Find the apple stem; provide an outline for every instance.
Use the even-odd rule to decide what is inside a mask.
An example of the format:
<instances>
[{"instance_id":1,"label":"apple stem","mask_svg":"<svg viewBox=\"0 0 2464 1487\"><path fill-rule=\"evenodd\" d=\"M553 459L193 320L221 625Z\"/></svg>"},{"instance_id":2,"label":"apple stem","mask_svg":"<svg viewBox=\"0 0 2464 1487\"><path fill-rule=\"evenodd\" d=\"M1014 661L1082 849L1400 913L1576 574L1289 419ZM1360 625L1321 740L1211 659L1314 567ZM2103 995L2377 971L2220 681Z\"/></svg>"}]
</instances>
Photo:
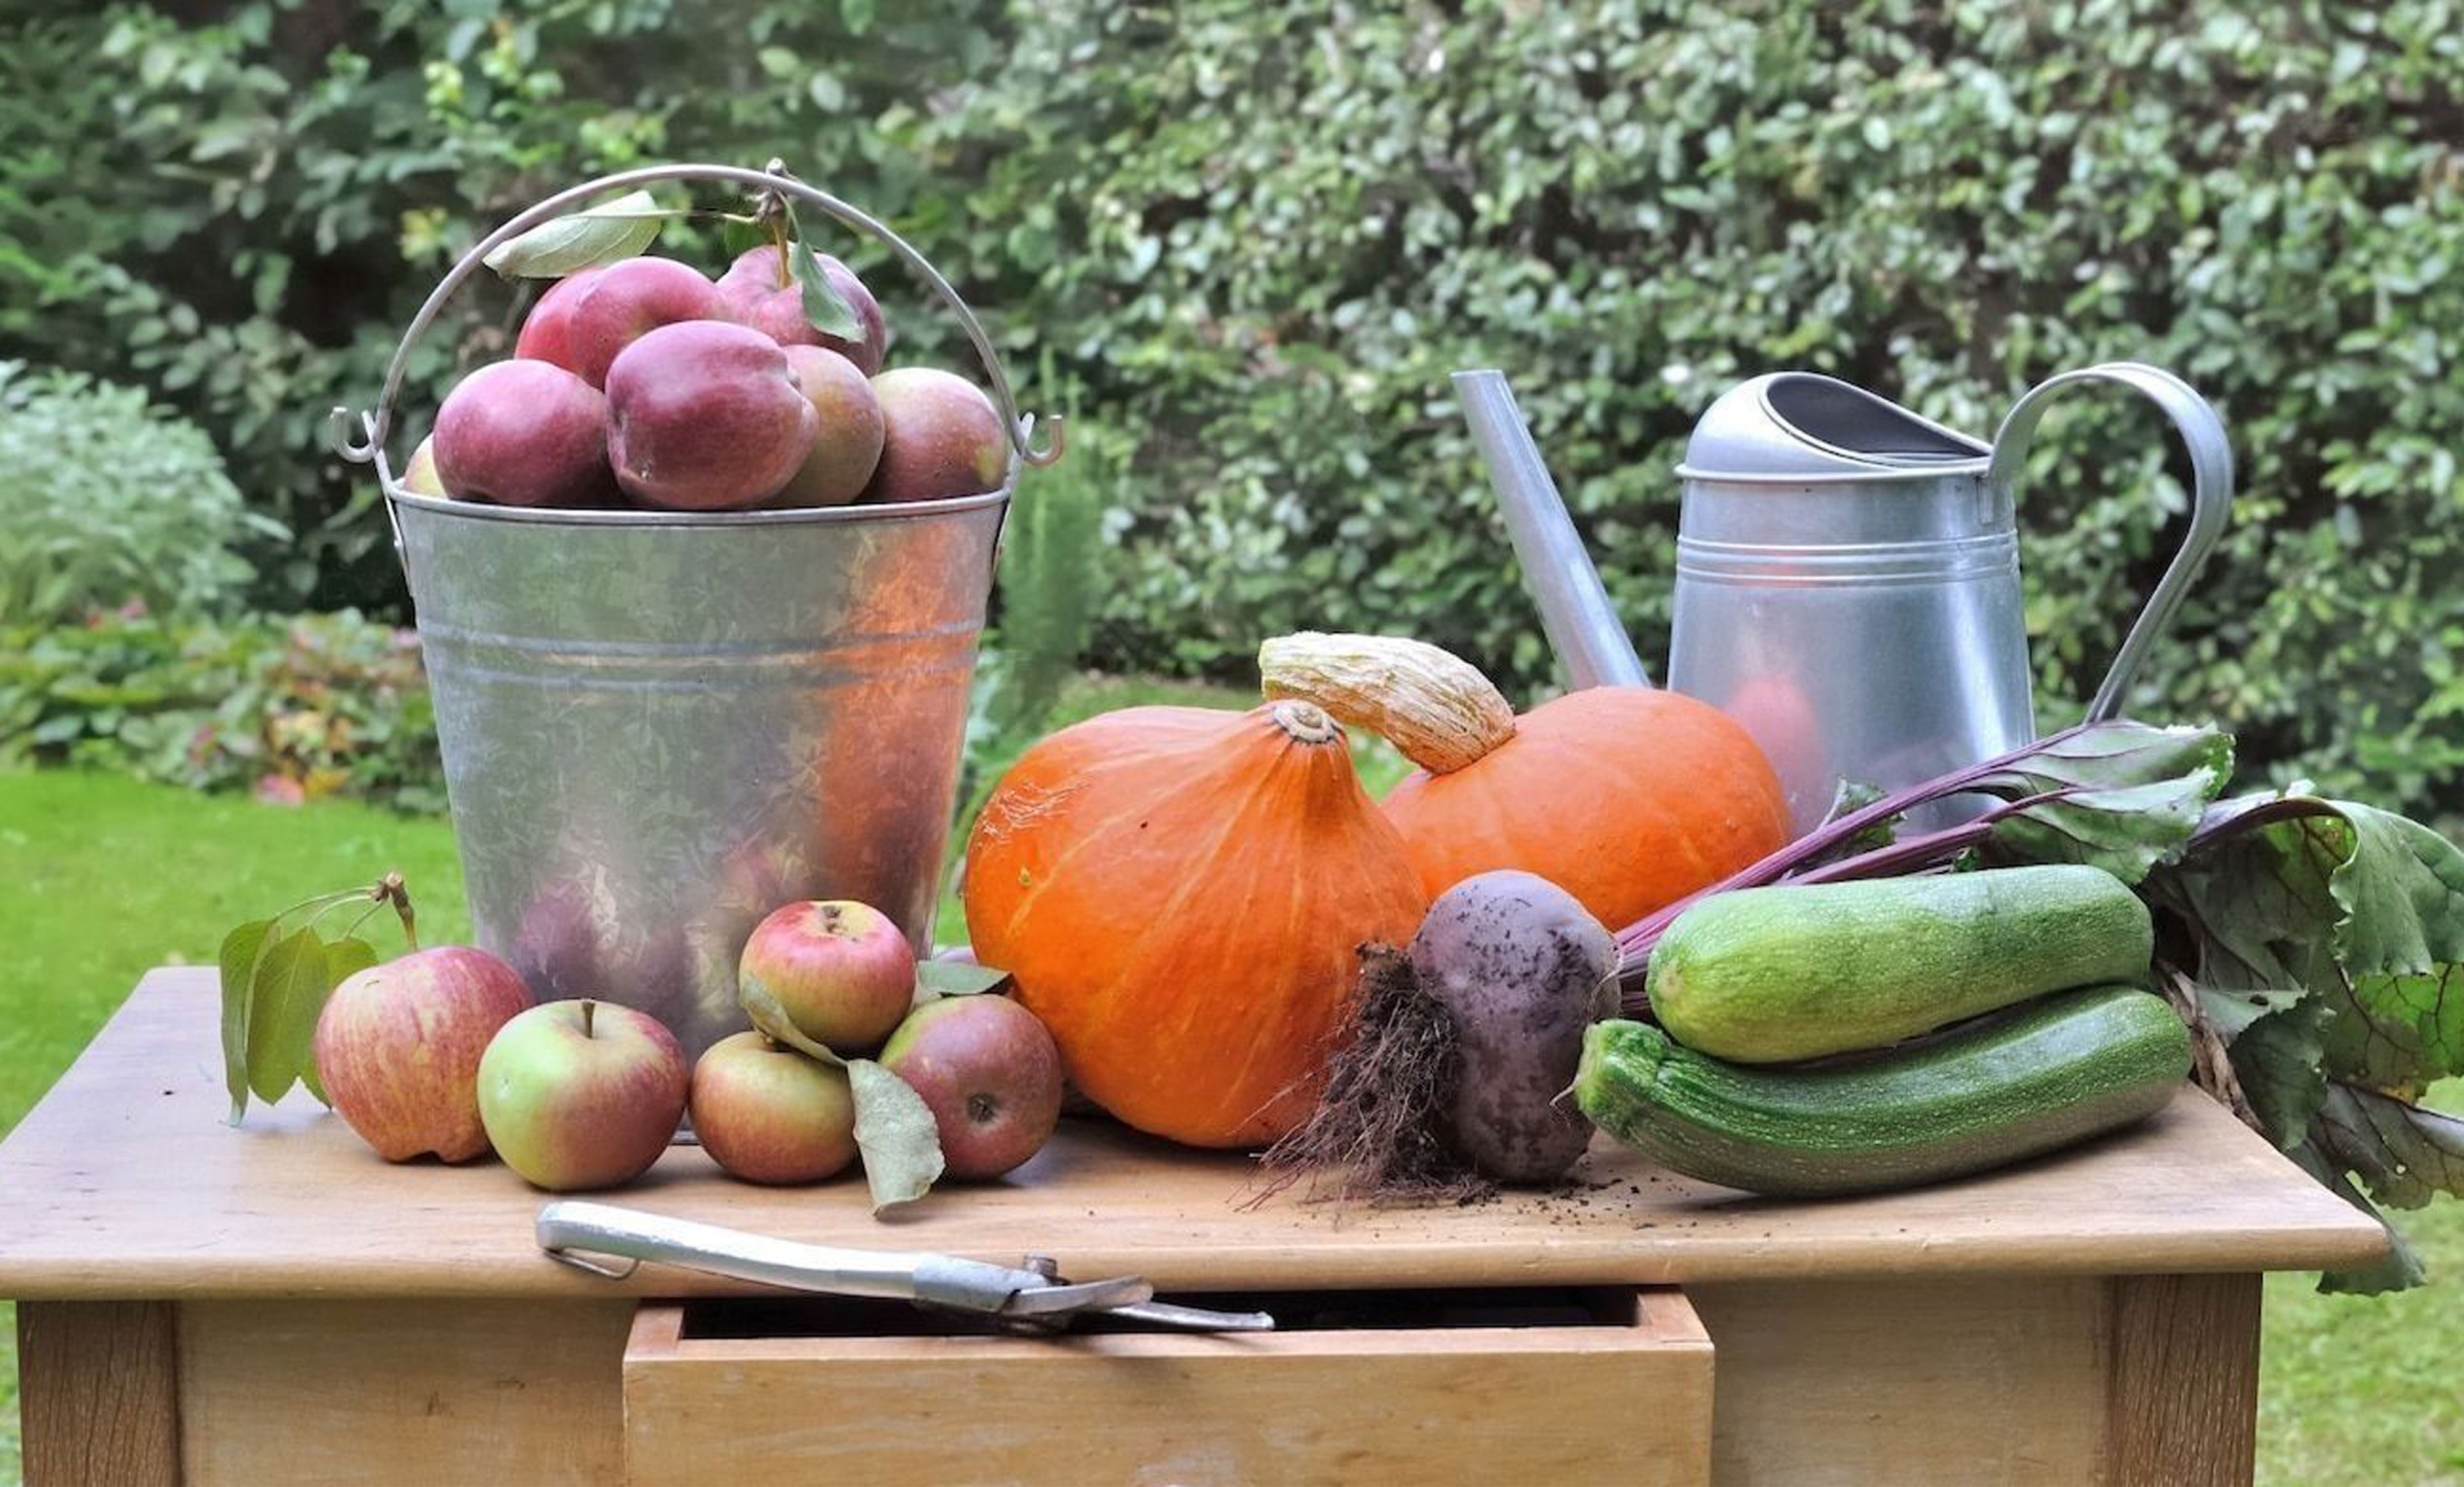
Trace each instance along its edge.
<instances>
[{"instance_id":1,"label":"apple stem","mask_svg":"<svg viewBox=\"0 0 2464 1487\"><path fill-rule=\"evenodd\" d=\"M396 909L407 949L412 951L420 950L412 904L403 876L398 869L386 873L370 891L369 897L381 905L389 902Z\"/></svg>"},{"instance_id":2,"label":"apple stem","mask_svg":"<svg viewBox=\"0 0 2464 1487\"><path fill-rule=\"evenodd\" d=\"M594 1037L593 1027L595 1008L595 1001L585 997L581 1004L581 1013L583 1036L587 1039Z\"/></svg>"}]
</instances>

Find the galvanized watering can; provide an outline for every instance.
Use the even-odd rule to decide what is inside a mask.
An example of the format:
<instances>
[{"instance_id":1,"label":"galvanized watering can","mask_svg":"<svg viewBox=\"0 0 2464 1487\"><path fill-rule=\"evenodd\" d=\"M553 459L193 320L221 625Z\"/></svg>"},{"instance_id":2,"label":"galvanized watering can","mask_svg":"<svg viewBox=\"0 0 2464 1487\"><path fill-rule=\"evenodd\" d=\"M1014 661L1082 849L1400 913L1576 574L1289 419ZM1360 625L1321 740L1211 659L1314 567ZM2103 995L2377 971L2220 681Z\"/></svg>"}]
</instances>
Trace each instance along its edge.
<instances>
[{"instance_id":1,"label":"galvanized watering can","mask_svg":"<svg viewBox=\"0 0 2464 1487\"><path fill-rule=\"evenodd\" d=\"M1843 778L1896 789L2017 748L2034 737L2034 713L2017 555L2013 483L2049 398L2092 381L2130 387L2156 403L2177 428L2192 458L2194 493L2189 531L2086 710L2089 719L2107 718L2224 530L2233 480L2230 448L2215 409L2168 371L2120 361L2064 373L2034 387L2013 405L1990 447L1836 379L1796 371L1759 376L1723 394L1698 421L1685 453L1672 625L1670 687L1718 705L1748 727L1779 773L1797 832L1819 823ZM1645 679L1495 373L1460 373L1456 379L1504 499L1526 574L1574 686ZM1946 824L1962 814L1950 801L1919 824Z\"/></svg>"},{"instance_id":2,"label":"galvanized watering can","mask_svg":"<svg viewBox=\"0 0 2464 1487\"><path fill-rule=\"evenodd\" d=\"M476 941L516 965L540 998L590 995L639 1008L663 1019L691 1055L745 1024L735 988L737 957L754 923L778 904L811 897L859 898L893 916L920 952L929 948L973 673L1003 515L1022 463L1048 464L1059 443L1037 448L985 333L953 288L911 247L868 214L782 174L715 165L661 165L604 177L544 200L487 235L444 277L409 324L371 413L335 412L335 446L349 459L375 464L414 602ZM984 495L931 502L724 513L518 509L424 496L400 486L385 448L410 349L446 299L499 243L604 195L677 179L784 192L885 243L953 312L981 358L1013 443L1003 484Z\"/></svg>"}]
</instances>

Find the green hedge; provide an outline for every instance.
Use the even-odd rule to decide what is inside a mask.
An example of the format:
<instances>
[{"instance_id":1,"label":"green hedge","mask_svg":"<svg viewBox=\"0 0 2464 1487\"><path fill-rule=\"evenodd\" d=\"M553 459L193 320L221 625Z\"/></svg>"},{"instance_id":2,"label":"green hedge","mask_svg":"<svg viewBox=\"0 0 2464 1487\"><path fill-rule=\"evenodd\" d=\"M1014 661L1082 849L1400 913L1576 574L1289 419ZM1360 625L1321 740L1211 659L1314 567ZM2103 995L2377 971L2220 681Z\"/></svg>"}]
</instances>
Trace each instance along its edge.
<instances>
[{"instance_id":1,"label":"green hedge","mask_svg":"<svg viewBox=\"0 0 2464 1487\"><path fill-rule=\"evenodd\" d=\"M1786 364L1833 371L1981 432L2026 384L2061 368L2124 356L2174 366L2225 409L2244 489L2228 544L2131 701L2143 714L2217 717L2266 765L2431 815L2464 813L2464 381L2449 359L2464 312L2464 12L2447 0L2189 7L2156 1L1356 4L1311 0L898 4L261 0L14 23L0 40L0 349L141 379L223 437L240 483L303 536L269 573L270 600L385 602L395 594L361 478L319 454L324 406L366 401L393 336L456 247L548 187L603 168L680 156L756 162L771 154L892 218L997 317L997 336L1128 448L1111 499L1094 661L1238 678L1261 634L1302 623L1406 630L1460 647L1529 689L1548 670L1444 382L1477 362L1507 369L1647 653L1663 653L1678 449L1699 408L1734 379ZM2049 720L2087 692L2165 556L2183 485L2150 412L2084 398L2051 417L2023 496L2036 659ZM413 370L425 403L461 363L503 353L514 304L494 286L457 307ZM897 294L906 356L956 360L948 335Z\"/></svg>"}]
</instances>

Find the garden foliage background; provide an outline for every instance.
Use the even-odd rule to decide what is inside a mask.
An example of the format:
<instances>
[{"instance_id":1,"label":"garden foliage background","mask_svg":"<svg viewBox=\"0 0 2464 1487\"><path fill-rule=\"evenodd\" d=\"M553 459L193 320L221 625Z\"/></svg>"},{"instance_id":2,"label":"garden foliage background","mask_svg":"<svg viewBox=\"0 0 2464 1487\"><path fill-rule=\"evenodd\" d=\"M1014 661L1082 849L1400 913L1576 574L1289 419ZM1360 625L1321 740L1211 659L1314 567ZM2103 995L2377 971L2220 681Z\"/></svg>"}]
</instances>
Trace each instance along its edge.
<instances>
[{"instance_id":1,"label":"garden foliage background","mask_svg":"<svg viewBox=\"0 0 2464 1487\"><path fill-rule=\"evenodd\" d=\"M130 383L209 434L246 505L290 537L205 514L197 526L252 558L250 586L82 637L0 636L0 732L72 753L173 704L228 708L232 688L191 675L191 649L240 667L394 674L380 627L352 625L301 659L292 626L214 617L217 609L404 611L369 479L322 452L326 409L368 404L400 327L458 250L523 204L588 173L678 157L790 166L894 222L989 312L1035 406L1070 405L1087 435L1073 479L1103 506L1091 665L1241 678L1260 636L1305 625L1412 632L1466 651L1528 692L1549 670L1444 381L1460 365L1507 368L1646 653L1663 656L1680 445L1698 411L1731 381L1778 365L1833 371L1979 433L2034 380L2098 360L2137 357L2177 368L2226 412L2243 488L2227 544L2130 703L2144 717L2212 717L2240 733L2245 759L2453 824L2464 809L2464 380L2451 361L2464 317L2464 13L2446 0L2181 6L2173 0L1344 3L895 0L200 0L84 8L0 1L0 356ZM2049 421L2023 496L2032 628L2048 722L2087 693L2167 552L2184 488L2155 415L2118 399L2069 403ZM457 301L412 362L416 427L458 369L507 352L518 301L493 282ZM852 251L899 317L900 356L961 364L951 336L874 252ZM425 730L414 685L361 711L363 731ZM418 758L396 754L367 786L422 804ZM197 749L193 729L137 742L174 766ZM0 566L48 562L33 540L0 535Z\"/></svg>"}]
</instances>

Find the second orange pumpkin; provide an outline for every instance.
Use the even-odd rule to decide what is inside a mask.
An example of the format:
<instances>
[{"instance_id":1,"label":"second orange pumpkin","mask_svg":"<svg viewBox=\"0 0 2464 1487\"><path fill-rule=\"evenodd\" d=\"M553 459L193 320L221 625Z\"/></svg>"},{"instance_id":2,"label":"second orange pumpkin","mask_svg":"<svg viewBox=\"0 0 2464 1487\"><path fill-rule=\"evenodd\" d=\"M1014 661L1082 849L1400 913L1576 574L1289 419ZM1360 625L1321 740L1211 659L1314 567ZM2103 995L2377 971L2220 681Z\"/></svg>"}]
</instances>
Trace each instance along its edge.
<instances>
[{"instance_id":1,"label":"second orange pumpkin","mask_svg":"<svg viewBox=\"0 0 2464 1487\"><path fill-rule=\"evenodd\" d=\"M1404 839L1407 855L1431 897L1474 874L1507 867L1532 872L1558 884L1614 930L1760 860L1789 840L1786 801L1774 772L1741 726L1701 700L1649 688L1603 688L1567 693L1518 716L1476 669L1434 646L1379 637L1302 635L1270 642L1261 655L1268 693L1313 699L1338 717L1383 733L1423 768L1398 783L1381 804Z\"/></svg>"}]
</instances>

